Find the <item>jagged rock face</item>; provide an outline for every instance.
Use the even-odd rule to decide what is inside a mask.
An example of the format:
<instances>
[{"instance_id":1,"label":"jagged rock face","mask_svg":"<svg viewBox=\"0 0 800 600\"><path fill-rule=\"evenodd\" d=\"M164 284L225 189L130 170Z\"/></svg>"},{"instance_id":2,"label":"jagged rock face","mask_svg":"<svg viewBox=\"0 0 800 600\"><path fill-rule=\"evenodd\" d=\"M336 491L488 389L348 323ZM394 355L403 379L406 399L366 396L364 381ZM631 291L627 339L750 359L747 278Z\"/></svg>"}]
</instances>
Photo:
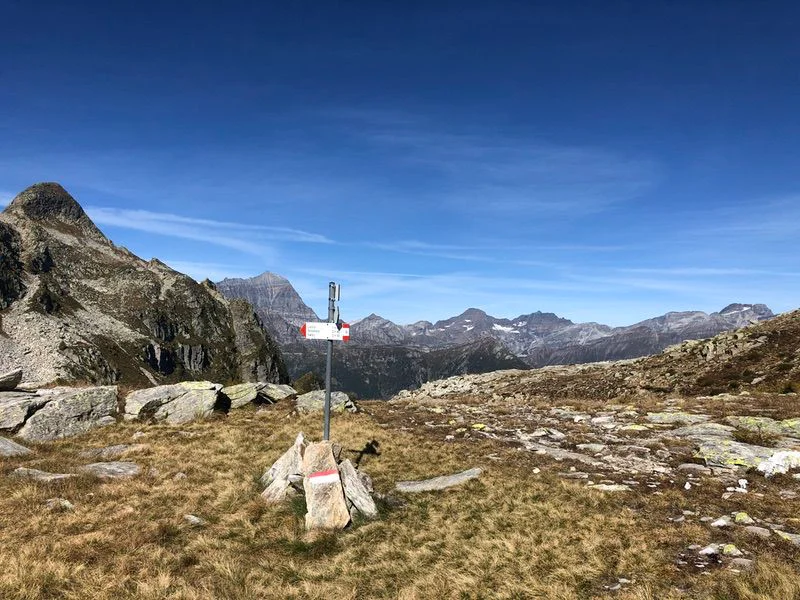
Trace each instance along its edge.
<instances>
[{"instance_id":1,"label":"jagged rock face","mask_svg":"<svg viewBox=\"0 0 800 600\"><path fill-rule=\"evenodd\" d=\"M211 285L200 284L155 259L147 262L109 241L92 222L77 202L58 184L37 184L18 195L0 216L0 243L3 247L4 270L0 271L0 323L4 335L0 335L0 371L22 366L27 380L39 383L58 381L81 381L103 384L123 383L135 387L188 379L285 381L286 376L279 351L245 303L234 307ZM13 268L5 270L6 259Z\"/></svg>"},{"instance_id":2,"label":"jagged rock face","mask_svg":"<svg viewBox=\"0 0 800 600\"><path fill-rule=\"evenodd\" d=\"M304 322L320 320L311 308L307 306L288 280L276 274L266 272L250 279L226 278L215 285L226 298L240 298L248 301L253 307L267 329L282 344L294 342L300 340L299 328Z\"/></svg>"}]
</instances>

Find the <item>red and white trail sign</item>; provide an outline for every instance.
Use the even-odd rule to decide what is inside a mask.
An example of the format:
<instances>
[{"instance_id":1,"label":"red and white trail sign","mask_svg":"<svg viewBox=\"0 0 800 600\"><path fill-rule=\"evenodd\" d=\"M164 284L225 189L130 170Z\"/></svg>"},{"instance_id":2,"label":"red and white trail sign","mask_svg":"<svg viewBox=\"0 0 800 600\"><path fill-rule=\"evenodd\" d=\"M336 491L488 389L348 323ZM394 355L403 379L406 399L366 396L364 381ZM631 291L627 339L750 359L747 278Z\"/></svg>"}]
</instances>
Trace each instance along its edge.
<instances>
[{"instance_id":1,"label":"red and white trail sign","mask_svg":"<svg viewBox=\"0 0 800 600\"><path fill-rule=\"evenodd\" d=\"M335 323L325 322L306 322L300 328L300 333L307 339L327 340L336 341L349 341L350 337L350 327L348 323L343 323L340 330Z\"/></svg>"}]
</instances>

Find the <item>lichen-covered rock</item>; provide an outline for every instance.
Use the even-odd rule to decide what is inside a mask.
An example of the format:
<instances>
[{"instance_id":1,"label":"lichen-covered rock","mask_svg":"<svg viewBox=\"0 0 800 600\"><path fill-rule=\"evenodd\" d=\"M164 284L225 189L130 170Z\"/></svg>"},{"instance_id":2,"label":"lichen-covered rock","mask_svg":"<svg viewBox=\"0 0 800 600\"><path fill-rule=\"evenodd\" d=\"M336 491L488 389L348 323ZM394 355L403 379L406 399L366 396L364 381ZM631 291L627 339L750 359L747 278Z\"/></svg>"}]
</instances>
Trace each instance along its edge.
<instances>
[{"instance_id":1,"label":"lichen-covered rock","mask_svg":"<svg viewBox=\"0 0 800 600\"><path fill-rule=\"evenodd\" d=\"M303 412L319 412L324 411L325 391L321 390L317 390L298 396L296 400L296 406L298 411ZM357 412L357 405L343 392L336 391L331 393L331 412L344 412L345 410L351 412Z\"/></svg>"},{"instance_id":2,"label":"lichen-covered rock","mask_svg":"<svg viewBox=\"0 0 800 600\"><path fill-rule=\"evenodd\" d=\"M205 418L211 415L217 403L222 385L206 381L189 381L176 384L153 387L131 392L125 399L124 420L140 419L144 420L165 421L171 424L181 424L200 418Z\"/></svg>"},{"instance_id":3,"label":"lichen-covered rock","mask_svg":"<svg viewBox=\"0 0 800 600\"><path fill-rule=\"evenodd\" d=\"M230 409L240 408L256 400L263 384L257 383L243 383L235 385L223 387L220 392L230 400Z\"/></svg>"},{"instance_id":4,"label":"lichen-covered rock","mask_svg":"<svg viewBox=\"0 0 800 600\"><path fill-rule=\"evenodd\" d=\"M27 419L17 435L27 441L42 442L82 434L94 428L115 423L117 410L117 386L102 386L86 388L59 388L44 391L46 403Z\"/></svg>"},{"instance_id":5,"label":"lichen-covered rock","mask_svg":"<svg viewBox=\"0 0 800 600\"><path fill-rule=\"evenodd\" d=\"M719 438L708 438L700 442L694 455L696 458L704 460L708 463L724 466L733 466L756 467L775 453L775 449Z\"/></svg>"}]
</instances>

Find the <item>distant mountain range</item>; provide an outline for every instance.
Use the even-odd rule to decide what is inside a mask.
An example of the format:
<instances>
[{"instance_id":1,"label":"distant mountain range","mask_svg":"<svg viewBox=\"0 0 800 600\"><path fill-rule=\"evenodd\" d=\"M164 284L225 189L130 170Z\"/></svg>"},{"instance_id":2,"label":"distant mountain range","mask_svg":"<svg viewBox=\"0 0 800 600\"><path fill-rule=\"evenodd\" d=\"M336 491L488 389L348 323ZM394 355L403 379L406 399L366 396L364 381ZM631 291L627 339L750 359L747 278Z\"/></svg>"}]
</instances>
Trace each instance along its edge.
<instances>
[{"instance_id":1,"label":"distant mountain range","mask_svg":"<svg viewBox=\"0 0 800 600\"><path fill-rule=\"evenodd\" d=\"M351 324L351 341L334 352L334 371L341 388L364 397L387 397L404 388L414 387L430 379L458 374L482 372L504 368L521 368L633 358L657 353L670 345L689 339L701 339L773 317L772 311L765 304L730 304L720 311L709 314L699 311L672 312L625 327L611 327L597 323L574 323L553 313L534 312L511 319L497 318L473 307L457 316L434 323L421 321L408 325L399 325L374 314ZM299 327L303 322L320 320L286 279L273 273L266 273L250 279L225 279L216 285L226 297L248 299L267 328L281 345L290 375L296 377L311 370L320 373L324 370L324 344L301 339Z\"/></svg>"}]
</instances>

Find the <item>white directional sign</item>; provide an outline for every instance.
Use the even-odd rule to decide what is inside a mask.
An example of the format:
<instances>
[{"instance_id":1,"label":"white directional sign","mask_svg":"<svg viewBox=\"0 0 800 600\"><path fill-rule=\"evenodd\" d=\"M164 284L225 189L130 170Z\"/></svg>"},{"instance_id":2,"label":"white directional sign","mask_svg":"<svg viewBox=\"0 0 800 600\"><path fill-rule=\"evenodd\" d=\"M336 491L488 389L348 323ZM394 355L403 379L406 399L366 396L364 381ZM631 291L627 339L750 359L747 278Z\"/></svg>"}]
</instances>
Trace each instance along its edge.
<instances>
[{"instance_id":1,"label":"white directional sign","mask_svg":"<svg viewBox=\"0 0 800 600\"><path fill-rule=\"evenodd\" d=\"M306 322L301 326L300 331L303 336L307 339L342 341L349 341L350 335L350 328L349 324L343 323L340 330L335 323L325 322Z\"/></svg>"}]
</instances>

